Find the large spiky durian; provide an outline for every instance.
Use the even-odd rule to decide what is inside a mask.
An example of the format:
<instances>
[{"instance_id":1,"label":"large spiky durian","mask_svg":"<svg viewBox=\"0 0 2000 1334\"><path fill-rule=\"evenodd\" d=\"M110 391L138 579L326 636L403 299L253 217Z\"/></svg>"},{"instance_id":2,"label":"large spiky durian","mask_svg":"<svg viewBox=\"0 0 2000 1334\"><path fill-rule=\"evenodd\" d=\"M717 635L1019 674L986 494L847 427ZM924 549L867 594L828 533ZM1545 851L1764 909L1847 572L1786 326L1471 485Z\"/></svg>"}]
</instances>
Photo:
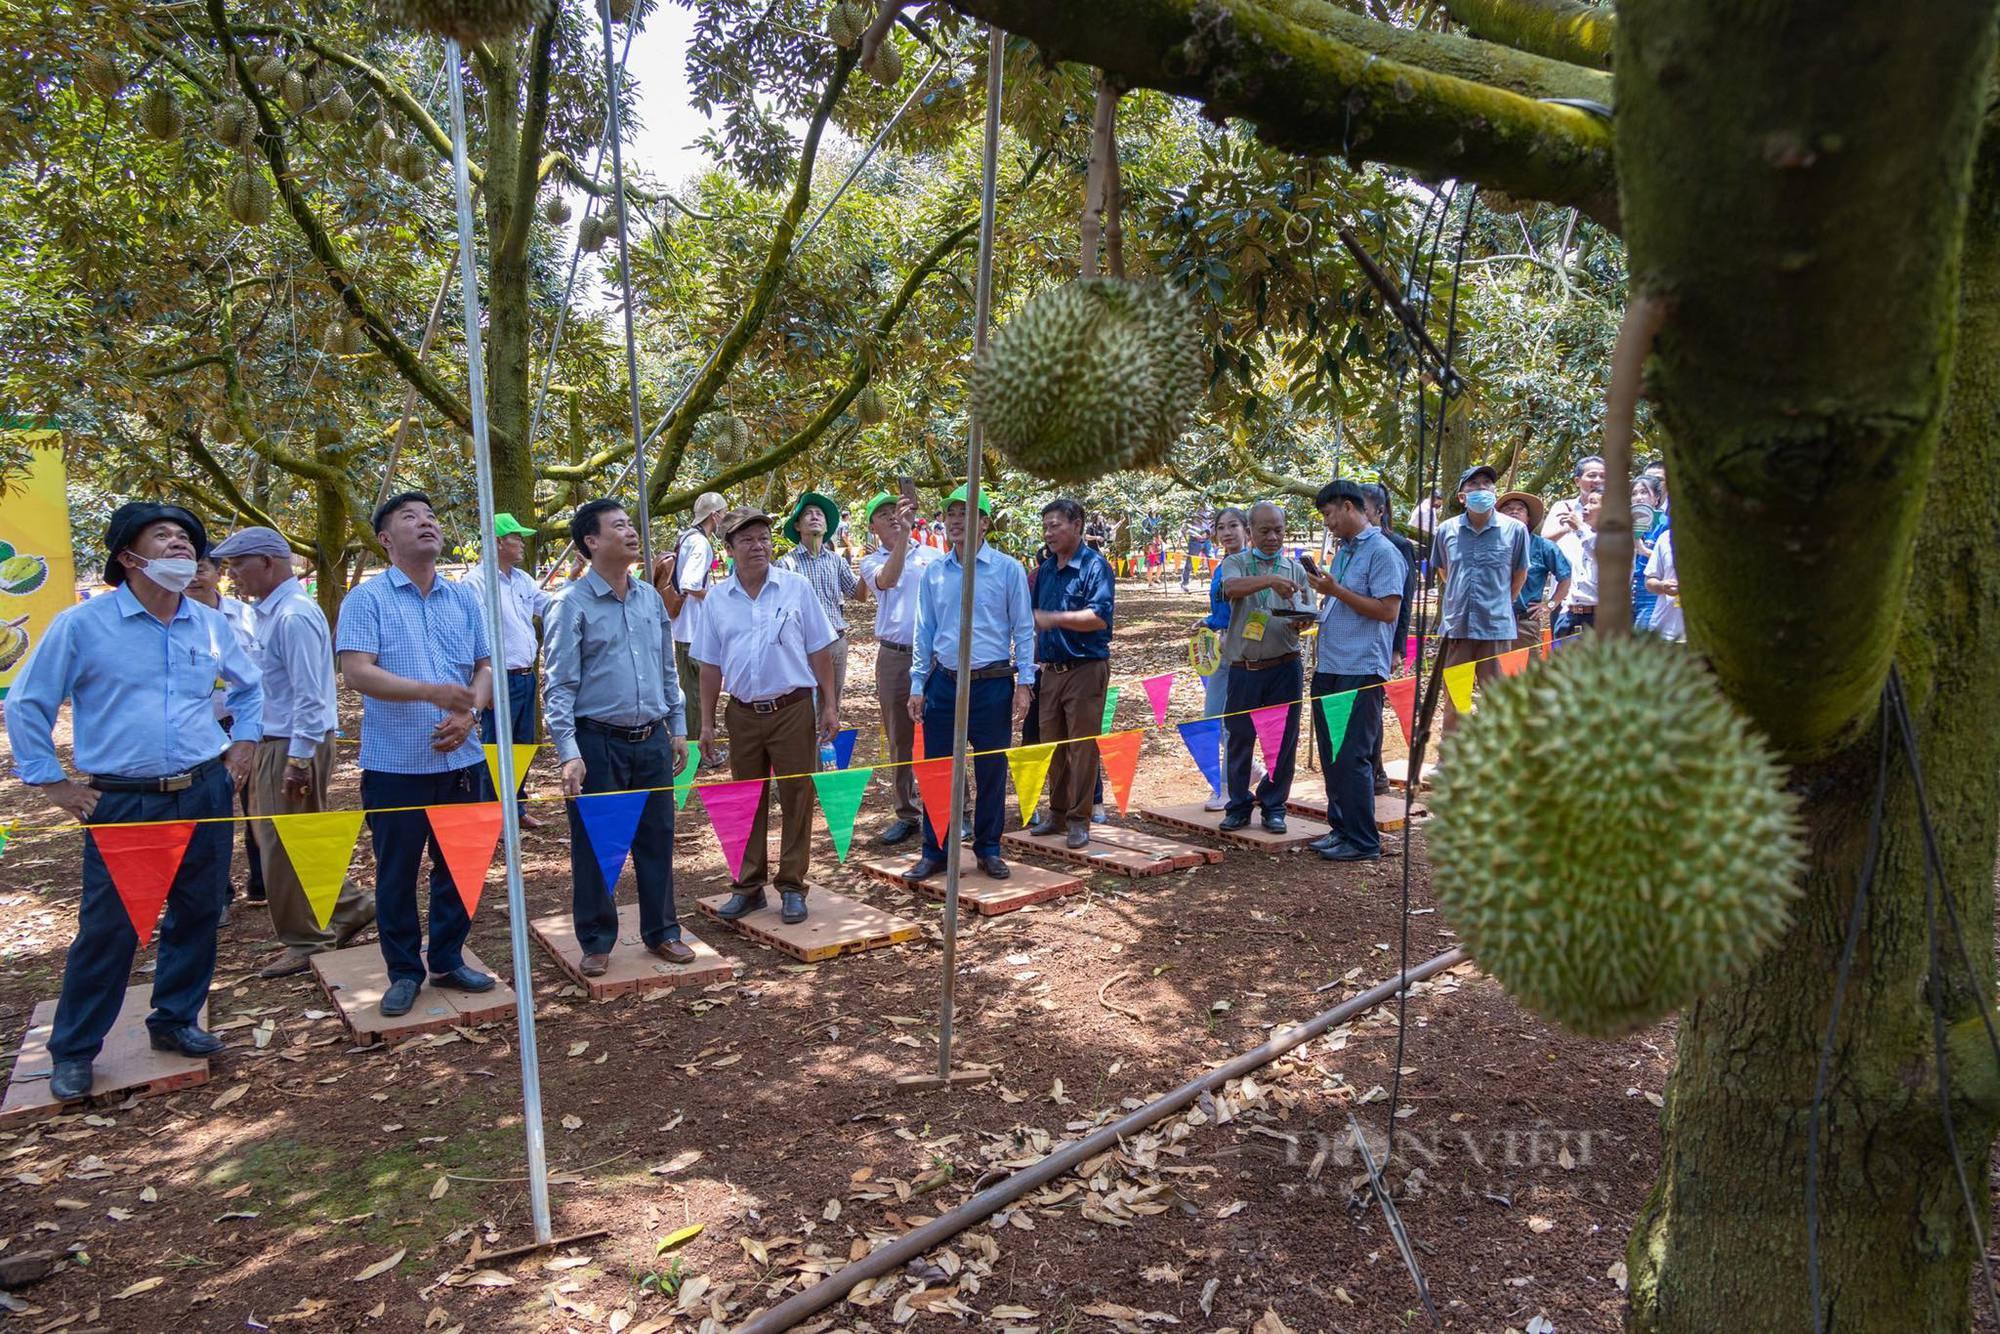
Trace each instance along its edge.
<instances>
[{"instance_id":1,"label":"large spiky durian","mask_svg":"<svg viewBox=\"0 0 2000 1334\"><path fill-rule=\"evenodd\" d=\"M611 19L614 23L625 23L630 21L638 10L638 0L609 0L608 8Z\"/></svg>"},{"instance_id":2,"label":"large spiky durian","mask_svg":"<svg viewBox=\"0 0 2000 1334\"><path fill-rule=\"evenodd\" d=\"M278 85L280 98L289 112L296 115L305 112L311 103L311 93L310 86L305 76L296 70L287 70Z\"/></svg>"},{"instance_id":3,"label":"large spiky durian","mask_svg":"<svg viewBox=\"0 0 2000 1334\"><path fill-rule=\"evenodd\" d=\"M269 220L272 201L272 192L269 184L259 172L247 170L235 176L226 189L224 199L226 209L237 222L247 226L260 226Z\"/></svg>"},{"instance_id":4,"label":"large spiky durian","mask_svg":"<svg viewBox=\"0 0 2000 1334\"><path fill-rule=\"evenodd\" d=\"M249 151L254 147L257 124L250 107L240 100L220 103L211 115L210 132L217 142L224 146L242 151Z\"/></svg>"},{"instance_id":5,"label":"large spiky durian","mask_svg":"<svg viewBox=\"0 0 2000 1334\"><path fill-rule=\"evenodd\" d=\"M456 40L467 45L512 34L540 20L549 9L551 0L391 0L387 7L393 21L403 26Z\"/></svg>"},{"instance_id":6,"label":"large spiky durian","mask_svg":"<svg viewBox=\"0 0 2000 1334\"><path fill-rule=\"evenodd\" d=\"M852 0L838 0L829 11L826 21L826 31L829 38L838 46L844 48L852 47L864 33L868 25L867 12Z\"/></svg>"},{"instance_id":7,"label":"large spiky durian","mask_svg":"<svg viewBox=\"0 0 2000 1334\"><path fill-rule=\"evenodd\" d=\"M1655 638L1596 634L1511 678L1493 681L1445 749L1427 836L1439 902L1480 965L1527 1007L1582 1034L1611 1036L1656 1022L1748 967L1785 929L1803 865L1803 843L1796 799L1784 789L1786 772L1689 651ZM1575 732L1580 717L1592 719L1587 741Z\"/></svg>"},{"instance_id":8,"label":"large spiky durian","mask_svg":"<svg viewBox=\"0 0 2000 1334\"><path fill-rule=\"evenodd\" d=\"M274 87L282 82L288 69L283 57L275 52L268 52L250 66L253 79L262 86Z\"/></svg>"},{"instance_id":9,"label":"large spiky durian","mask_svg":"<svg viewBox=\"0 0 2000 1334\"><path fill-rule=\"evenodd\" d=\"M1157 282L1102 277L1083 279L1039 294L1001 329L973 370L971 407L989 440L1026 471L1054 481L1075 482L1159 462L1179 437L1204 383L1203 360L1193 315L1184 294Z\"/></svg>"},{"instance_id":10,"label":"large spiky durian","mask_svg":"<svg viewBox=\"0 0 2000 1334\"><path fill-rule=\"evenodd\" d=\"M89 87L108 102L117 98L125 89L125 76L112 52L102 49L92 49L83 55L78 66L78 77Z\"/></svg>"},{"instance_id":11,"label":"large spiky durian","mask_svg":"<svg viewBox=\"0 0 2000 1334\"><path fill-rule=\"evenodd\" d=\"M882 396L875 386L871 384L863 387L856 397L854 406L858 418L863 425L873 425L883 420L887 414L887 409Z\"/></svg>"},{"instance_id":12,"label":"large spiky durian","mask_svg":"<svg viewBox=\"0 0 2000 1334\"><path fill-rule=\"evenodd\" d=\"M169 142L179 139L185 130L185 114L170 90L160 85L154 85L142 96L137 113L138 123L147 135L162 142Z\"/></svg>"},{"instance_id":13,"label":"large spiky durian","mask_svg":"<svg viewBox=\"0 0 2000 1334\"><path fill-rule=\"evenodd\" d=\"M901 55L894 43L885 37L875 51L873 60L864 62L865 70L875 82L885 87L893 86L901 80L904 66Z\"/></svg>"},{"instance_id":14,"label":"large spiky durian","mask_svg":"<svg viewBox=\"0 0 2000 1334\"><path fill-rule=\"evenodd\" d=\"M589 253L595 253L601 250L610 233L610 227L602 217L593 214L582 221L579 225L577 237L578 250Z\"/></svg>"},{"instance_id":15,"label":"large spiky durian","mask_svg":"<svg viewBox=\"0 0 2000 1334\"><path fill-rule=\"evenodd\" d=\"M394 151L394 161L389 164L399 177L413 184L420 184L426 181L431 173L431 158L426 146L416 142L390 141L399 145ZM385 146L385 159L389 151Z\"/></svg>"},{"instance_id":16,"label":"large spiky durian","mask_svg":"<svg viewBox=\"0 0 2000 1334\"><path fill-rule=\"evenodd\" d=\"M557 226L565 225L572 216L571 206L559 195L551 195L544 203L542 212L545 219L550 223Z\"/></svg>"},{"instance_id":17,"label":"large spiky durian","mask_svg":"<svg viewBox=\"0 0 2000 1334\"><path fill-rule=\"evenodd\" d=\"M330 355L353 356L364 352L368 345L366 337L357 323L341 317L327 325L322 342L323 350Z\"/></svg>"}]
</instances>

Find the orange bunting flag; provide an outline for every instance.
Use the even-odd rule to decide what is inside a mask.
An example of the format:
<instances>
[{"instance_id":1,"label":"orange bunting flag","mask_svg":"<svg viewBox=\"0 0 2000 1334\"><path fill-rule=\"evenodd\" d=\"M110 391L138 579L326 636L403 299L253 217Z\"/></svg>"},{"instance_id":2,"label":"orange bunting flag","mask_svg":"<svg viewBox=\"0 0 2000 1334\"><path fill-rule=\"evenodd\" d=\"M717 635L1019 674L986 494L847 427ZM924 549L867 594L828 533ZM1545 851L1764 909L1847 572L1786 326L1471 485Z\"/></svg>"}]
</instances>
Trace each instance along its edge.
<instances>
[{"instance_id":1,"label":"orange bunting flag","mask_svg":"<svg viewBox=\"0 0 2000 1334\"><path fill-rule=\"evenodd\" d=\"M1527 667L1530 656L1530 650L1524 647L1500 655L1498 660L1500 672L1507 676L1518 674Z\"/></svg>"},{"instance_id":2,"label":"orange bunting flag","mask_svg":"<svg viewBox=\"0 0 2000 1334\"><path fill-rule=\"evenodd\" d=\"M1106 775L1109 779L1119 812L1122 816L1128 812L1143 736L1142 730L1128 730L1101 736L1097 739L1097 749Z\"/></svg>"},{"instance_id":3,"label":"orange bunting flag","mask_svg":"<svg viewBox=\"0 0 2000 1334\"><path fill-rule=\"evenodd\" d=\"M426 808L433 834L468 917L474 916L501 832L502 812L499 801L445 804Z\"/></svg>"},{"instance_id":4,"label":"orange bunting flag","mask_svg":"<svg viewBox=\"0 0 2000 1334\"><path fill-rule=\"evenodd\" d=\"M1546 659L1552 655L1553 647L1553 632L1551 627L1544 625L1541 634L1541 642L1542 656Z\"/></svg>"},{"instance_id":5,"label":"orange bunting flag","mask_svg":"<svg viewBox=\"0 0 2000 1334\"><path fill-rule=\"evenodd\" d=\"M150 944L196 825L192 820L166 823L107 825L90 829L90 834L142 946Z\"/></svg>"},{"instance_id":6,"label":"orange bunting flag","mask_svg":"<svg viewBox=\"0 0 2000 1334\"><path fill-rule=\"evenodd\" d=\"M945 846L951 826L948 822L951 812L951 780L952 758L948 755L939 758L919 760L913 766L922 802L939 846Z\"/></svg>"},{"instance_id":7,"label":"orange bunting flag","mask_svg":"<svg viewBox=\"0 0 2000 1334\"><path fill-rule=\"evenodd\" d=\"M1417 680L1415 676L1407 676L1388 681L1384 687L1384 694L1402 730L1406 744L1413 738L1415 702Z\"/></svg>"}]
</instances>

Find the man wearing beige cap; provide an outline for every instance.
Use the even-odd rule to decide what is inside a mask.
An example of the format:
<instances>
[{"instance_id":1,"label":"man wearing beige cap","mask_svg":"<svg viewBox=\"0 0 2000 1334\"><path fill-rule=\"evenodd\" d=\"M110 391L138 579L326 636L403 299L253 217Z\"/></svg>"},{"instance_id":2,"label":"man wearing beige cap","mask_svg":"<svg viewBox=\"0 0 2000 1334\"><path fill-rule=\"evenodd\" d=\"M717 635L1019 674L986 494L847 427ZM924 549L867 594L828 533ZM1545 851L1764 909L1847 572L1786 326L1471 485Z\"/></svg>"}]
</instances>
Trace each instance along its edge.
<instances>
[{"instance_id":1,"label":"man wearing beige cap","mask_svg":"<svg viewBox=\"0 0 2000 1334\"><path fill-rule=\"evenodd\" d=\"M654 586L661 595L671 619L678 679L684 700L691 706L700 699L700 669L690 650L712 582L716 554L712 539L727 503L719 493L702 493L695 502L692 525L678 536L672 550L659 556L652 573ZM702 744L699 765L706 770L717 767L727 758L726 753Z\"/></svg>"},{"instance_id":2,"label":"man wearing beige cap","mask_svg":"<svg viewBox=\"0 0 2000 1334\"><path fill-rule=\"evenodd\" d=\"M831 648L836 636L817 593L805 577L771 563L772 519L760 510L739 507L722 518L719 531L735 564L732 576L715 584L704 603L691 652L701 665L700 730L702 749L709 752L716 737L715 710L725 682L730 696L727 712L731 775L738 780L776 779L761 795L733 893L717 915L731 921L765 907L770 793L774 786L783 814L780 861L775 878L784 923L804 922L818 741L830 741L837 730L837 699ZM815 689L820 709L814 718Z\"/></svg>"},{"instance_id":3,"label":"man wearing beige cap","mask_svg":"<svg viewBox=\"0 0 2000 1334\"><path fill-rule=\"evenodd\" d=\"M335 758L336 694L330 633L324 615L293 575L290 544L277 532L266 526L241 529L209 553L224 563L238 588L254 599L256 654L263 673L263 737L256 745L248 788L251 814L258 817L325 811ZM260 977L275 978L306 972L313 954L341 947L375 920L373 893L346 879L324 925L319 922L273 826L260 819L257 840L272 926L285 950L261 970Z\"/></svg>"}]
</instances>

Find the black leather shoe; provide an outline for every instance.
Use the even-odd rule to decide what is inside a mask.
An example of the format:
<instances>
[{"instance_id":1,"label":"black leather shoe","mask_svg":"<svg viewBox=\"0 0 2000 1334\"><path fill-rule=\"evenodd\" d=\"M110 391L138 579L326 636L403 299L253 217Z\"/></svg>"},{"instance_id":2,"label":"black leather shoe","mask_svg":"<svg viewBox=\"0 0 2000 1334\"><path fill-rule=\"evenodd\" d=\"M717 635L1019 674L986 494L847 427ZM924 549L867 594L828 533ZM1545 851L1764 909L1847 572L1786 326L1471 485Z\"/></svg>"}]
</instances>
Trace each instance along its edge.
<instances>
[{"instance_id":1,"label":"black leather shoe","mask_svg":"<svg viewBox=\"0 0 2000 1334\"><path fill-rule=\"evenodd\" d=\"M1063 833L1063 823L1051 818L1031 824L1026 831L1030 836L1039 837L1053 837Z\"/></svg>"},{"instance_id":2,"label":"black leather shoe","mask_svg":"<svg viewBox=\"0 0 2000 1334\"><path fill-rule=\"evenodd\" d=\"M92 1060L80 1059L56 1062L48 1081L51 1097L60 1102L74 1101L88 1096L95 1080Z\"/></svg>"},{"instance_id":3,"label":"black leather shoe","mask_svg":"<svg viewBox=\"0 0 2000 1334\"><path fill-rule=\"evenodd\" d=\"M942 872L944 863L940 860L935 861L926 857L920 859L904 872L902 878L906 881L922 881L932 879Z\"/></svg>"},{"instance_id":4,"label":"black leather shoe","mask_svg":"<svg viewBox=\"0 0 2000 1334\"><path fill-rule=\"evenodd\" d=\"M1318 850L1321 857L1329 861L1348 862L1375 861L1380 859L1381 855L1380 851L1366 852L1344 842L1338 842L1328 847Z\"/></svg>"},{"instance_id":5,"label":"black leather shoe","mask_svg":"<svg viewBox=\"0 0 2000 1334\"><path fill-rule=\"evenodd\" d=\"M381 1000L379 1008L384 1017L397 1017L407 1014L413 1007L419 993L420 983L413 979L404 978L393 981Z\"/></svg>"},{"instance_id":6,"label":"black leather shoe","mask_svg":"<svg viewBox=\"0 0 2000 1334\"><path fill-rule=\"evenodd\" d=\"M981 871L990 878L996 880L1005 880L1011 878L1011 869L998 854L989 854L978 859L978 864Z\"/></svg>"},{"instance_id":7,"label":"black leather shoe","mask_svg":"<svg viewBox=\"0 0 2000 1334\"><path fill-rule=\"evenodd\" d=\"M805 921L807 917L806 894L799 890L786 889L780 891L781 903L781 921L786 924L796 924Z\"/></svg>"},{"instance_id":8,"label":"black leather shoe","mask_svg":"<svg viewBox=\"0 0 2000 1334\"><path fill-rule=\"evenodd\" d=\"M1330 830L1328 833L1312 840L1306 845L1309 849L1318 852L1333 848L1339 840L1337 835Z\"/></svg>"},{"instance_id":9,"label":"black leather shoe","mask_svg":"<svg viewBox=\"0 0 2000 1334\"><path fill-rule=\"evenodd\" d=\"M150 1044L154 1050L176 1051L185 1056L198 1057L211 1055L222 1050L225 1044L223 1040L191 1023L168 1028L149 1028Z\"/></svg>"},{"instance_id":10,"label":"black leather shoe","mask_svg":"<svg viewBox=\"0 0 2000 1334\"><path fill-rule=\"evenodd\" d=\"M1383 776L1375 779L1373 791L1376 796L1387 795L1393 790L1387 778Z\"/></svg>"},{"instance_id":11,"label":"black leather shoe","mask_svg":"<svg viewBox=\"0 0 2000 1334\"><path fill-rule=\"evenodd\" d=\"M1287 830L1287 824L1285 816L1282 812L1270 812L1263 815L1262 826L1266 831L1275 834L1285 834Z\"/></svg>"},{"instance_id":12,"label":"black leather shoe","mask_svg":"<svg viewBox=\"0 0 2000 1334\"><path fill-rule=\"evenodd\" d=\"M1245 814L1225 814L1217 827L1222 831L1233 831L1245 828L1249 825L1249 815Z\"/></svg>"},{"instance_id":13,"label":"black leather shoe","mask_svg":"<svg viewBox=\"0 0 2000 1334\"><path fill-rule=\"evenodd\" d=\"M716 913L724 921L734 921L767 907L766 893L761 886L752 890L736 890Z\"/></svg>"},{"instance_id":14,"label":"black leather shoe","mask_svg":"<svg viewBox=\"0 0 2000 1334\"><path fill-rule=\"evenodd\" d=\"M905 842L919 832L919 826L913 822L898 819L888 826L876 837L875 842L878 846L896 846Z\"/></svg>"},{"instance_id":15,"label":"black leather shoe","mask_svg":"<svg viewBox=\"0 0 2000 1334\"><path fill-rule=\"evenodd\" d=\"M497 983L492 975L462 965L450 972L430 974L429 981L433 987L478 993L494 989Z\"/></svg>"},{"instance_id":16,"label":"black leather shoe","mask_svg":"<svg viewBox=\"0 0 2000 1334\"><path fill-rule=\"evenodd\" d=\"M1072 821L1068 827L1065 838L1065 846L1070 849L1080 849L1089 845L1091 841L1090 823L1083 821Z\"/></svg>"}]
</instances>

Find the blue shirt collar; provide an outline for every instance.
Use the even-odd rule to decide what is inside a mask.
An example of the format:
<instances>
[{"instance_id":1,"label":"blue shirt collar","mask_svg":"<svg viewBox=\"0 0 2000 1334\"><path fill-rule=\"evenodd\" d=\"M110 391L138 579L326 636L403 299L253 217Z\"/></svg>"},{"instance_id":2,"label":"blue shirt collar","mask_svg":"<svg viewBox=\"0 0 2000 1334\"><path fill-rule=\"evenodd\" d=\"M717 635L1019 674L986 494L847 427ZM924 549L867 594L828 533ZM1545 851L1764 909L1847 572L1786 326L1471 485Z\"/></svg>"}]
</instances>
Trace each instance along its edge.
<instances>
[{"instance_id":1,"label":"blue shirt collar","mask_svg":"<svg viewBox=\"0 0 2000 1334\"><path fill-rule=\"evenodd\" d=\"M152 615L130 590L129 581L119 583L112 596L122 616ZM194 614L190 605L192 601L183 594L179 598L172 620L192 619Z\"/></svg>"},{"instance_id":2,"label":"blue shirt collar","mask_svg":"<svg viewBox=\"0 0 2000 1334\"><path fill-rule=\"evenodd\" d=\"M295 576L289 577L256 603L253 609L261 619L273 614L286 601L295 596L304 596L304 590Z\"/></svg>"},{"instance_id":3,"label":"blue shirt collar","mask_svg":"<svg viewBox=\"0 0 2000 1334\"><path fill-rule=\"evenodd\" d=\"M974 557L975 564L989 563L994 554L990 541L982 541ZM956 565L961 563L959 559L959 547L955 544L948 549L944 559Z\"/></svg>"}]
</instances>

